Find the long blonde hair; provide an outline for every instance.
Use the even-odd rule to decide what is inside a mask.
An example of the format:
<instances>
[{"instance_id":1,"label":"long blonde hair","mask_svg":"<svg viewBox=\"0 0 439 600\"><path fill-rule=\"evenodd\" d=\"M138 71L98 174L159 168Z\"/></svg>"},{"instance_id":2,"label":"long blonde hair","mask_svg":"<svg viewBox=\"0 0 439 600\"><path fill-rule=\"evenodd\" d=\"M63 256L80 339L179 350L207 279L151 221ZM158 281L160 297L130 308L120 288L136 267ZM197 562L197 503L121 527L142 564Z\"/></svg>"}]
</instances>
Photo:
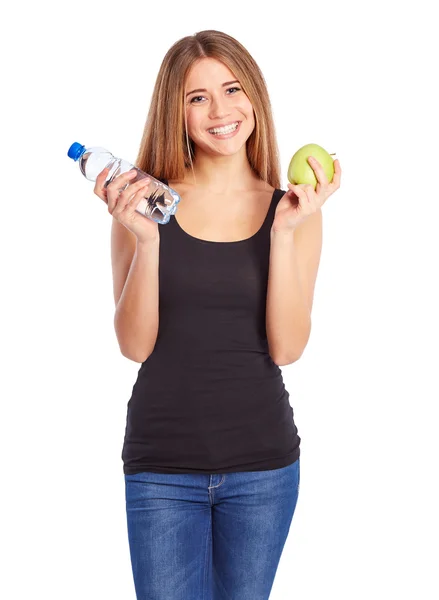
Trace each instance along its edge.
<instances>
[{"instance_id":1,"label":"long blonde hair","mask_svg":"<svg viewBox=\"0 0 439 600\"><path fill-rule=\"evenodd\" d=\"M270 100L265 81L261 71L249 52L234 38L222 32L214 30L205 30L178 40L167 52L162 62L156 81L146 122L136 162L136 166L158 179L183 180L186 171L190 166L193 170L194 143L187 136L185 101L185 82L190 69L198 59L207 57L216 59L226 65L234 74L251 103L255 114L255 127L246 144L247 156L251 167L260 178L275 188L280 188L280 161Z\"/></svg>"}]
</instances>

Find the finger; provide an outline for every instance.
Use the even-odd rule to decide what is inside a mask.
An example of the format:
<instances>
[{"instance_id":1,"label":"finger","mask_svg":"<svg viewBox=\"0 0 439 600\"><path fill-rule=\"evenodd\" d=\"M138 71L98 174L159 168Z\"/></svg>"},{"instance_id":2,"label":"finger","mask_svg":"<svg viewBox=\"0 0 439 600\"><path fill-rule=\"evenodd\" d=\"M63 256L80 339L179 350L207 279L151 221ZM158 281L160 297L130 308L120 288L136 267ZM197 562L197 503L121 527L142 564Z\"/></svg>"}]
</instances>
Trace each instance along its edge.
<instances>
[{"instance_id":1,"label":"finger","mask_svg":"<svg viewBox=\"0 0 439 600\"><path fill-rule=\"evenodd\" d=\"M98 175L96 179L96 182L102 182L102 180L105 180L107 176L110 169L109 167L105 167Z\"/></svg>"},{"instance_id":2,"label":"finger","mask_svg":"<svg viewBox=\"0 0 439 600\"><path fill-rule=\"evenodd\" d=\"M308 156L308 161L316 176L318 182L322 186L327 186L329 182L323 169L320 163L314 157L310 156L309 158Z\"/></svg>"},{"instance_id":3,"label":"finger","mask_svg":"<svg viewBox=\"0 0 439 600\"><path fill-rule=\"evenodd\" d=\"M109 170L109 168L104 168L99 174L95 180L94 193L100 197L100 198L106 202L106 190L104 187L104 183L108 174Z\"/></svg>"},{"instance_id":4,"label":"finger","mask_svg":"<svg viewBox=\"0 0 439 600\"><path fill-rule=\"evenodd\" d=\"M125 176L123 180L119 179L119 184L113 185L116 180L114 180L107 188L107 201L111 214L116 206L121 200L123 205L125 205L132 195L143 185L144 185L145 179L143 178L133 183L129 184L129 180L133 178L137 172L136 171L128 177L128 182ZM121 187L125 184L126 188ZM122 175L126 175L129 173L125 173Z\"/></svg>"},{"instance_id":5,"label":"finger","mask_svg":"<svg viewBox=\"0 0 439 600\"><path fill-rule=\"evenodd\" d=\"M120 215L124 211L131 215L142 198L144 198L145 188L148 188L150 182L150 178L143 178L134 184L131 184L127 190L120 194L116 201L112 214ZM131 207L134 203L134 208Z\"/></svg>"},{"instance_id":6,"label":"finger","mask_svg":"<svg viewBox=\"0 0 439 600\"><path fill-rule=\"evenodd\" d=\"M124 209L130 200L136 193L139 189L143 188L148 185L147 179L142 179L134 183L129 185L124 191L116 190L116 196L114 190L112 190L108 197L108 209L111 214L116 213L120 214Z\"/></svg>"},{"instance_id":7,"label":"finger","mask_svg":"<svg viewBox=\"0 0 439 600\"><path fill-rule=\"evenodd\" d=\"M122 191L126 187L130 180L134 179L138 174L137 170L134 169L123 173L114 178L113 181L106 186L107 190L113 194L115 190L117 194L122 188Z\"/></svg>"},{"instance_id":8,"label":"finger","mask_svg":"<svg viewBox=\"0 0 439 600\"><path fill-rule=\"evenodd\" d=\"M340 164L338 159L337 158L334 162L334 174L332 182L333 186L337 188L340 187L341 175L342 171L341 170Z\"/></svg>"},{"instance_id":9,"label":"finger","mask_svg":"<svg viewBox=\"0 0 439 600\"><path fill-rule=\"evenodd\" d=\"M304 210L304 207L308 205L308 201L307 196L302 184L294 185L289 183L289 192L291 201L291 205L295 210L300 212Z\"/></svg>"},{"instance_id":10,"label":"finger","mask_svg":"<svg viewBox=\"0 0 439 600\"><path fill-rule=\"evenodd\" d=\"M310 211L314 210L316 194L315 193L314 186L310 184L304 184L301 186L302 196L300 197L301 205L305 213L309 213Z\"/></svg>"},{"instance_id":11,"label":"finger","mask_svg":"<svg viewBox=\"0 0 439 600\"><path fill-rule=\"evenodd\" d=\"M288 184L289 192L290 196L297 196L297 198L302 200L302 202L307 200L307 195L305 190L304 187L305 184L299 184L295 185L290 183Z\"/></svg>"},{"instance_id":12,"label":"finger","mask_svg":"<svg viewBox=\"0 0 439 600\"><path fill-rule=\"evenodd\" d=\"M149 186L150 179L145 179L144 183L137 193L132 196L126 204L124 209L124 213L129 217L133 216L141 201L146 199L145 193Z\"/></svg>"}]
</instances>

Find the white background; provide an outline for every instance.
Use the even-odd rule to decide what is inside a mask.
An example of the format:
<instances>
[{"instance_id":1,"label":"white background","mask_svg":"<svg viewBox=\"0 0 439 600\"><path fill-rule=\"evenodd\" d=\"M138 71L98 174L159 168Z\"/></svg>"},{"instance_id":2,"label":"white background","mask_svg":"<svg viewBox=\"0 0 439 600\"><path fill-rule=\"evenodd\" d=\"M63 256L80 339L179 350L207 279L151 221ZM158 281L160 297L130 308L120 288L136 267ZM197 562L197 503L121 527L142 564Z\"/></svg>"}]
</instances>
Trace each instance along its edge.
<instances>
[{"instance_id":1,"label":"white background","mask_svg":"<svg viewBox=\"0 0 439 600\"><path fill-rule=\"evenodd\" d=\"M121 456L127 405L139 366L120 355L113 327L114 310L110 254L111 215L66 152L73 141L105 147L124 159L135 161L157 72L167 49L178 39L205 29L219 29L237 38L249 50L264 72L272 102L282 162L282 188L286 190L288 161L298 148L311 141L338 155L343 171L342 186L323 206L323 249L314 300L311 338L301 360L282 369L301 438L301 484L299 500L269 600L339 600L438 599L438 461L437 424L438 302L437 282L438 162L437 30L432 1L300 2L239 3L235 2L155 3L82 0L68 3L22 2L3 12L1 120L2 207L1 332L2 354L1 401L1 544L4 549L0 595L4 599L127 600L135 599L126 526L124 486Z\"/></svg>"}]
</instances>

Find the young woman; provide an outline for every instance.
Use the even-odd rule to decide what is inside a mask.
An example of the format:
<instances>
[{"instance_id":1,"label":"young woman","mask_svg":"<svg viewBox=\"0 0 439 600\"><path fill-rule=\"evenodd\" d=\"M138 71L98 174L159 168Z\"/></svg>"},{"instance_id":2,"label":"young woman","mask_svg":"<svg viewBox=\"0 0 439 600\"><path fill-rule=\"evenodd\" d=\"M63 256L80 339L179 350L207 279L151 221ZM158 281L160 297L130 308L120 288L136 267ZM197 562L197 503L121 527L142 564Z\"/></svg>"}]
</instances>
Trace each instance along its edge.
<instances>
[{"instance_id":1,"label":"young woman","mask_svg":"<svg viewBox=\"0 0 439 600\"><path fill-rule=\"evenodd\" d=\"M166 225L160 226L134 211L144 194L146 182L137 182L119 193L131 176L123 173L104 191L105 170L97 179L95 193L105 201L113 218L112 241L116 335L123 355L141 364L129 401L123 452L128 532L135 588L138 600L268 600L298 498L300 474L300 439L279 366L298 360L310 336L312 302L322 243L321 205L339 186L341 170L336 160L334 181L329 185L319 164L313 165L319 183L316 187L290 184L288 193L280 188L280 167L270 102L262 73L248 51L233 37L212 29L179 40L167 53L159 71L136 165L176 190L182 198L176 213Z\"/></svg>"}]
</instances>

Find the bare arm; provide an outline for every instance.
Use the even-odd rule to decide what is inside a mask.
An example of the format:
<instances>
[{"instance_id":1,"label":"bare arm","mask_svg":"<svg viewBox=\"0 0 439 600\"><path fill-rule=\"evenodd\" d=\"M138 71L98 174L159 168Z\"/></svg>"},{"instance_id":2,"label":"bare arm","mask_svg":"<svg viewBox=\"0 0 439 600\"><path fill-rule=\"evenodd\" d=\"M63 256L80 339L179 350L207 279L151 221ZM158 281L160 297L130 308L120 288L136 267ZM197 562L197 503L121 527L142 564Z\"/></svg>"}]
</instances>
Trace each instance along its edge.
<instances>
[{"instance_id":1,"label":"bare arm","mask_svg":"<svg viewBox=\"0 0 439 600\"><path fill-rule=\"evenodd\" d=\"M275 363L280 366L286 365L296 361L300 356L307 343L310 334L311 324L310 312L301 281L297 261L297 254L294 241L294 237L292 233L288 235L280 234L272 235L266 313L266 329L270 355Z\"/></svg>"},{"instance_id":2,"label":"bare arm","mask_svg":"<svg viewBox=\"0 0 439 600\"><path fill-rule=\"evenodd\" d=\"M159 284L158 277L159 255L159 235L156 239L139 244L135 235L113 218L111 241L114 298L116 307L114 319L114 327L121 352L126 357L137 362L144 362L153 350L157 339L159 318L158 301Z\"/></svg>"},{"instance_id":3,"label":"bare arm","mask_svg":"<svg viewBox=\"0 0 439 600\"><path fill-rule=\"evenodd\" d=\"M271 233L270 263L267 304L266 326L270 352L274 362L280 366L295 362L302 354L308 342L311 330L311 315L314 291L322 247L322 212L320 210L310 216L291 233Z\"/></svg>"}]
</instances>

